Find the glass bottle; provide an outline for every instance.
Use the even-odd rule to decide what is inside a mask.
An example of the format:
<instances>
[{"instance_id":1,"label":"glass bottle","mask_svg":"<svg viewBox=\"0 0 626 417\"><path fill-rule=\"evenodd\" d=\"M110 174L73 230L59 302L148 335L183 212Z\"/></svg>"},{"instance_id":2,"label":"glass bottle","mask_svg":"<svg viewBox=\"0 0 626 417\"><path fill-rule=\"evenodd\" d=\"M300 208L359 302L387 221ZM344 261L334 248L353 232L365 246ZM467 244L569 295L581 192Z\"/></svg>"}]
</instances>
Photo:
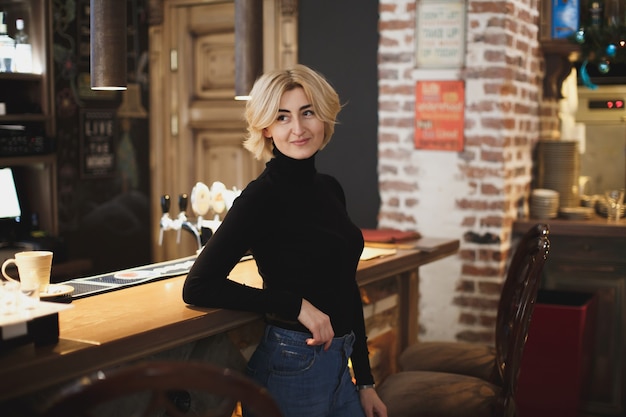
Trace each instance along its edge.
<instances>
[{"instance_id":1,"label":"glass bottle","mask_svg":"<svg viewBox=\"0 0 626 417\"><path fill-rule=\"evenodd\" d=\"M590 9L591 26L597 28L602 27L603 13L603 6L602 1L592 1Z\"/></svg>"},{"instance_id":2,"label":"glass bottle","mask_svg":"<svg viewBox=\"0 0 626 417\"><path fill-rule=\"evenodd\" d=\"M0 11L0 72L11 72L13 63L12 63L14 56L15 43L14 39L9 36L7 32L7 26L5 22L5 17L7 13Z\"/></svg>"},{"instance_id":3,"label":"glass bottle","mask_svg":"<svg viewBox=\"0 0 626 417\"><path fill-rule=\"evenodd\" d=\"M16 22L15 45L15 54L13 62L14 64L14 71L22 73L32 73L32 49L28 35L24 27L24 19L17 19Z\"/></svg>"}]
</instances>

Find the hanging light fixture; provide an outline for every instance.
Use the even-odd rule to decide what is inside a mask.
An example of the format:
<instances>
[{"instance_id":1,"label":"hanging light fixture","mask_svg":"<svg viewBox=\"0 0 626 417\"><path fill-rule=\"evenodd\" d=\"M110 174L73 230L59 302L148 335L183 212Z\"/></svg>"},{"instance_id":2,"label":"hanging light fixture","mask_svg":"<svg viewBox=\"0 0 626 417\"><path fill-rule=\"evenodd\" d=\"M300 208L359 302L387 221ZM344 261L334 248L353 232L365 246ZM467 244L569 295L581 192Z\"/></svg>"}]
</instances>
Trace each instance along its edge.
<instances>
[{"instance_id":1,"label":"hanging light fixture","mask_svg":"<svg viewBox=\"0 0 626 417\"><path fill-rule=\"evenodd\" d=\"M90 0L90 74L92 90L125 90L127 85L127 34L126 30L127 20L127 0Z\"/></svg>"},{"instance_id":2,"label":"hanging light fixture","mask_svg":"<svg viewBox=\"0 0 626 417\"><path fill-rule=\"evenodd\" d=\"M249 99L249 93L257 77L261 74L263 66L263 58L262 54L263 42L262 20L263 16L262 0L235 0L235 100L245 100Z\"/></svg>"}]
</instances>

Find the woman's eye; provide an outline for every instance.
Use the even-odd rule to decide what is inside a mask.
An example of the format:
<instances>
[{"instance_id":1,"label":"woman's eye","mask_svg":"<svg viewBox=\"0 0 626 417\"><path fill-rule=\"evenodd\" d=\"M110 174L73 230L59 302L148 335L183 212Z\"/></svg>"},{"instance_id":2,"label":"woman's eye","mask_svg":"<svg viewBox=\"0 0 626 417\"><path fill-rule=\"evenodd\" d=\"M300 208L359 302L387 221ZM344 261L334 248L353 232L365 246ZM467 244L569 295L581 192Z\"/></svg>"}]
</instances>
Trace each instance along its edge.
<instances>
[{"instance_id":1,"label":"woman's eye","mask_svg":"<svg viewBox=\"0 0 626 417\"><path fill-rule=\"evenodd\" d=\"M288 116L280 114L282 115L278 115L277 120L278 121L283 121L287 120L287 117Z\"/></svg>"},{"instance_id":2,"label":"woman's eye","mask_svg":"<svg viewBox=\"0 0 626 417\"><path fill-rule=\"evenodd\" d=\"M307 110L303 112L303 115L306 116L314 116L314 114L313 110Z\"/></svg>"}]
</instances>

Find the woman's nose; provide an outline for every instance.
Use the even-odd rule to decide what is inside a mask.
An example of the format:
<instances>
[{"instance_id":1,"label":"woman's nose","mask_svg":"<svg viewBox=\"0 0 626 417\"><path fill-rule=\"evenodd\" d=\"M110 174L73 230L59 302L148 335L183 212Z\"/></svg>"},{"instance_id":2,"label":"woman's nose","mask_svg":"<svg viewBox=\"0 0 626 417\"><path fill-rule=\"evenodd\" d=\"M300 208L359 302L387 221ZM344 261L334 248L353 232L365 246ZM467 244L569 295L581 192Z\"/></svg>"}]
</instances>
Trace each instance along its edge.
<instances>
[{"instance_id":1,"label":"woman's nose","mask_svg":"<svg viewBox=\"0 0 626 417\"><path fill-rule=\"evenodd\" d=\"M298 118L294 118L292 130L293 134L299 136L303 134L304 132L304 126L302 121Z\"/></svg>"}]
</instances>

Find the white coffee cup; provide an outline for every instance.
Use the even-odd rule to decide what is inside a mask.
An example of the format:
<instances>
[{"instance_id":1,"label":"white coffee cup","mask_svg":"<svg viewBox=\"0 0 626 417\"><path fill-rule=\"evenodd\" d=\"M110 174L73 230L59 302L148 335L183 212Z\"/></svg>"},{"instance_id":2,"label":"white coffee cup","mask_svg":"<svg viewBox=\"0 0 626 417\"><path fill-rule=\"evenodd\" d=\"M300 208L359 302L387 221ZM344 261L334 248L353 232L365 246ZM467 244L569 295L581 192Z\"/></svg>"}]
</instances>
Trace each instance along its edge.
<instances>
[{"instance_id":1,"label":"white coffee cup","mask_svg":"<svg viewBox=\"0 0 626 417\"><path fill-rule=\"evenodd\" d=\"M7 266L14 264L17 266L21 292L26 295L34 302L38 301L40 292L46 292L50 283L50 278L53 252L49 251L25 251L16 253L14 258L8 259L2 264L1 271L3 276L8 280L17 281L17 279L9 275L6 271Z\"/></svg>"}]
</instances>

